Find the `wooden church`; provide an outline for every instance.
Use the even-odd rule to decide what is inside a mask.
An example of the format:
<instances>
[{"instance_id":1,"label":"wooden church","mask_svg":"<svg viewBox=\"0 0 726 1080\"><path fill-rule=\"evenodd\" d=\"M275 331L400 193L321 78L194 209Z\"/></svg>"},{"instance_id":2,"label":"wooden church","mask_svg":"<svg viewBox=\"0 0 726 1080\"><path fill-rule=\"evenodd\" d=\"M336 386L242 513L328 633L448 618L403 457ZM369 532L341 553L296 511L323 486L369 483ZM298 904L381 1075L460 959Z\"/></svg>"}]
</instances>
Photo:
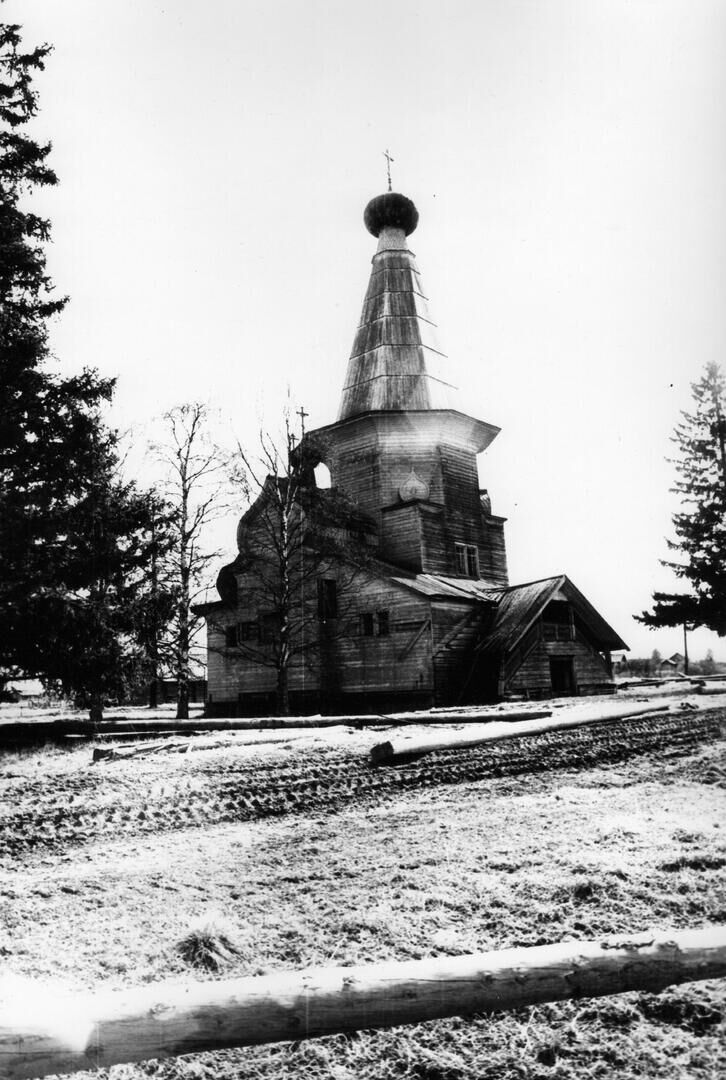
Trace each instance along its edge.
<instances>
[{"instance_id":1,"label":"wooden church","mask_svg":"<svg viewBox=\"0 0 726 1080\"><path fill-rule=\"evenodd\" d=\"M509 697L541 697L602 692L613 688L610 652L628 647L564 574L520 585L509 585L503 519L493 513L488 493L479 487L477 460L500 429L463 411L449 382L421 279L407 239L417 226L418 212L408 197L389 191L368 203L363 221L378 243L335 423L306 434L304 443L330 471L330 492L316 492L312 470L294 496L301 562L313 570L298 580L294 609L304 616L285 620L288 655L284 676L292 712L377 712L490 702ZM208 623L208 712L213 715L252 715L274 712L278 685L281 620L274 586L262 591L260 581L275 570L275 560L265 563L265 509L283 490L280 480L270 477L255 504L243 516L238 531L239 556L218 577L219 601L198 607ZM306 523L310 503L332 497L341 494L350 510L347 530L336 525L337 538L350 538L323 558ZM256 545L264 563L249 561L249 550Z\"/></svg>"}]
</instances>

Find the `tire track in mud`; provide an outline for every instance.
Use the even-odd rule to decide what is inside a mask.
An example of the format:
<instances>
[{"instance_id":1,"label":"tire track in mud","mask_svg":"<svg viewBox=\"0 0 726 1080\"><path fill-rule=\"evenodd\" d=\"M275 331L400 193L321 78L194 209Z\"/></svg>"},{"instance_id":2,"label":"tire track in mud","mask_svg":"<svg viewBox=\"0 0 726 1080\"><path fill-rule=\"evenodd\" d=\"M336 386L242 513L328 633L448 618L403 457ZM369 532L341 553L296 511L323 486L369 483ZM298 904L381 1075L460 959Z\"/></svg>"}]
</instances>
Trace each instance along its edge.
<instances>
[{"instance_id":1,"label":"tire track in mud","mask_svg":"<svg viewBox=\"0 0 726 1080\"><path fill-rule=\"evenodd\" d=\"M619 761L647 751L665 751L674 755L687 752L701 742L717 739L721 733L719 718L714 712L697 715L677 714L561 730L463 750L441 751L401 764L373 767L364 759L340 753L316 757L308 751L304 757L284 762L233 762L212 767L203 764L192 777L176 776L145 787L143 778L95 778L86 784L77 777L58 778L44 789L33 783L21 806L9 807L0 820L0 854L5 856L33 849L80 844L106 836L128 835L204 826L338 807L357 799L369 799L396 792L567 768L587 768Z\"/></svg>"}]
</instances>

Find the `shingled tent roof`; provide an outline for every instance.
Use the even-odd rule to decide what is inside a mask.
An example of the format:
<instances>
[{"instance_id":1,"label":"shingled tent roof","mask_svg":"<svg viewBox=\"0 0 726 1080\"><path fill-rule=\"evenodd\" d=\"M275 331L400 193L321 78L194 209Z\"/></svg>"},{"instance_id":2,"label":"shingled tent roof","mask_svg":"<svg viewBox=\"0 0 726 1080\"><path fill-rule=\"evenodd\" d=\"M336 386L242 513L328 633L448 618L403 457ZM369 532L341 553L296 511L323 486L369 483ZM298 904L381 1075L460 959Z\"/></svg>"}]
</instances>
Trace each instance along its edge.
<instances>
[{"instance_id":1,"label":"shingled tent roof","mask_svg":"<svg viewBox=\"0 0 726 1080\"><path fill-rule=\"evenodd\" d=\"M344 385L338 421L373 411L395 411L460 409L455 388L445 378L440 365L445 358L438 343L436 327L431 317L414 255L408 248L406 237L417 226L418 214L412 202L400 193L389 192L371 201L366 209L365 220L367 228L379 238L378 249L372 260L372 272L352 350Z\"/></svg>"}]
</instances>

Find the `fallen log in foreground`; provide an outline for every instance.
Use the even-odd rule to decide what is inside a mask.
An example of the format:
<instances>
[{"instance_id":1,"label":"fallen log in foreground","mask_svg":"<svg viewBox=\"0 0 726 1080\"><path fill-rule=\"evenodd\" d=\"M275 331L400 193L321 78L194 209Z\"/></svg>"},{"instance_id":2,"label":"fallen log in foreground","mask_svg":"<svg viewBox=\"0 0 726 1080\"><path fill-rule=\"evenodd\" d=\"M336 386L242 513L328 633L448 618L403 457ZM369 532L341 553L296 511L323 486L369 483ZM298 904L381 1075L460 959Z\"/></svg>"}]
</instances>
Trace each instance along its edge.
<instances>
[{"instance_id":1,"label":"fallen log in foreground","mask_svg":"<svg viewBox=\"0 0 726 1080\"><path fill-rule=\"evenodd\" d=\"M458 749L529 735L535 735L561 729L611 721L634 718L644 715L668 712L668 706L661 704L615 707L591 717L558 717L554 719L541 719L525 720L513 726L511 722L490 722L484 731L465 733L457 733L446 736L437 735L391 739L376 745L370 751L371 764L378 765L408 759L436 751Z\"/></svg>"},{"instance_id":2,"label":"fallen log in foreground","mask_svg":"<svg viewBox=\"0 0 726 1080\"><path fill-rule=\"evenodd\" d=\"M332 728L340 727L364 729L370 727L406 725L464 723L481 723L481 717L462 709L453 714L440 715L422 711L385 715L377 713L343 715L240 718L195 718L185 721L166 719L123 718L109 719L93 724L84 719L64 719L15 722L0 724L0 750L39 744L49 741L61 743L83 739L90 741L106 737L112 739L170 738L177 736L190 737L212 732ZM552 710L532 710L505 712L492 707L492 716L515 720L525 716L544 715Z\"/></svg>"},{"instance_id":3,"label":"fallen log in foreground","mask_svg":"<svg viewBox=\"0 0 726 1080\"><path fill-rule=\"evenodd\" d=\"M726 927L718 926L696 931L661 931L594 942L575 942L470 955L355 967L328 968L208 983L165 983L91 997L44 1000L34 985L25 998L17 994L0 1004L0 1079L11 1080L218 1049L306 1038L360 1029L388 1027L447 1017L499 1011L559 1000L607 995L634 990L660 991L671 984L726 976Z\"/></svg>"}]
</instances>

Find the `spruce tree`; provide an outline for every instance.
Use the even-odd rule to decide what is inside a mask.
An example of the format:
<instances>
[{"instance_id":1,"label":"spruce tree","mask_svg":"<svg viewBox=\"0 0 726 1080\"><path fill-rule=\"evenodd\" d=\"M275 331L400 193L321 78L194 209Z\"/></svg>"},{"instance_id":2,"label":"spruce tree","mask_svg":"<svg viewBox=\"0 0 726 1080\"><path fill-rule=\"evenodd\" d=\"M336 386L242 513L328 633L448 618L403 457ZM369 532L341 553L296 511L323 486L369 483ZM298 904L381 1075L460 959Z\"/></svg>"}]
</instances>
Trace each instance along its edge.
<instances>
[{"instance_id":1,"label":"spruce tree","mask_svg":"<svg viewBox=\"0 0 726 1080\"><path fill-rule=\"evenodd\" d=\"M117 436L104 423L101 410L111 397L114 383L89 370L65 379L49 369L48 323L66 304L65 298L57 297L46 268L45 246L50 236L50 223L26 208L35 189L58 183L47 161L51 145L38 143L25 132L39 105L31 78L42 69L50 49L46 46L23 50L19 26L0 23L0 676L27 675L54 681L88 705L96 719L106 698L119 695L133 670L139 670L145 659L137 631L151 550L160 543L158 533L150 528L147 497L121 478Z\"/></svg>"},{"instance_id":2,"label":"spruce tree","mask_svg":"<svg viewBox=\"0 0 726 1080\"><path fill-rule=\"evenodd\" d=\"M690 625L707 628L721 635L726 634L726 382L718 365L710 363L701 379L692 385L693 403L690 411L684 411L672 439L678 449L678 456L674 461L678 478L673 490L681 497L682 509L672 518L676 540L667 541L670 550L678 553L678 558L662 562L688 585L687 591L679 593L654 592L652 612L644 612L637 619L651 627Z\"/></svg>"}]
</instances>

